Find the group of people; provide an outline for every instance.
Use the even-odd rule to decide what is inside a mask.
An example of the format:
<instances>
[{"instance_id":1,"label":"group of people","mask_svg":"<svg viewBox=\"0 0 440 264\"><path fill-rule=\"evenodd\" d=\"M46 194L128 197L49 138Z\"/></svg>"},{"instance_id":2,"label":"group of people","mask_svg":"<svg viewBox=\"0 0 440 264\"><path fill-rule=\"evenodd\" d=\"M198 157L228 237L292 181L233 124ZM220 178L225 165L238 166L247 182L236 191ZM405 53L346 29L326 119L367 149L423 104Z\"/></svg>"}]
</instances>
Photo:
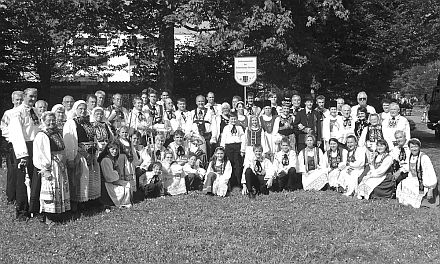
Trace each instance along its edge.
<instances>
[{"instance_id":1,"label":"group of people","mask_svg":"<svg viewBox=\"0 0 440 264\"><path fill-rule=\"evenodd\" d=\"M104 107L106 93L101 91L88 95L86 100L76 100L71 96L65 96L61 104L55 104L49 112L47 102L38 99L38 89L28 88L23 91L13 91L12 97L13 108L5 112L1 121L2 135L8 143L7 162L7 197L9 202L15 203L17 218L25 219L32 214L43 214L51 222L51 216L69 211L78 212L86 201L97 201L105 206L130 207L133 202L166 195L181 195L193 191L200 191L209 195L226 196L231 190L238 189L253 200L258 194L268 194L273 191L316 190L332 190L361 199L380 198L397 198L400 203L418 208L423 205L436 205L438 201L436 175L429 157L420 150L422 142L412 137L408 120L399 114L399 104L385 99L382 104L383 112L377 114L374 107L367 104L367 94L361 91L357 96L358 105L346 105L343 97L329 101L327 110L325 96L302 98L299 93L280 99L276 93L270 93L260 108L253 93L247 93L245 102L238 96L233 96L231 103L216 104L213 92L195 97L195 109L188 112L186 98L180 98L174 103L167 91L158 92L152 89L144 89L140 96L133 98L131 111L123 107L122 94L113 94L111 105Z\"/></svg>"}]
</instances>

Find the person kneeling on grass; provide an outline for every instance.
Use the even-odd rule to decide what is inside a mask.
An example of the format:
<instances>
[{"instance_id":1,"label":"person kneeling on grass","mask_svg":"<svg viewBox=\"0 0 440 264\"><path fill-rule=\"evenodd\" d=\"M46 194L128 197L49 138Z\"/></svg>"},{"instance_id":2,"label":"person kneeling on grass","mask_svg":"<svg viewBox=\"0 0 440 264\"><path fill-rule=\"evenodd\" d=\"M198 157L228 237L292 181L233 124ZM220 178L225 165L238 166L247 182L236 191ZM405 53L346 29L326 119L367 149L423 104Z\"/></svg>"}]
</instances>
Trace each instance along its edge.
<instances>
[{"instance_id":1,"label":"person kneeling on grass","mask_svg":"<svg viewBox=\"0 0 440 264\"><path fill-rule=\"evenodd\" d=\"M365 165L366 157L365 152L365 148L358 147L357 139L355 135L349 135L346 142L347 148L347 152L346 163L340 166L341 171L337 181L338 187L338 192L342 193L346 196L351 196L357 188L358 182L359 177L363 174Z\"/></svg>"},{"instance_id":2,"label":"person kneeling on grass","mask_svg":"<svg viewBox=\"0 0 440 264\"><path fill-rule=\"evenodd\" d=\"M215 150L214 155L210 163L209 163L204 183L203 190L206 194L211 195L226 196L228 189L228 184L231 177L232 171L232 167L230 162L225 155L223 147L217 147Z\"/></svg>"},{"instance_id":3,"label":"person kneeling on grass","mask_svg":"<svg viewBox=\"0 0 440 264\"><path fill-rule=\"evenodd\" d=\"M162 174L164 193L167 195L175 195L184 194L187 192L186 187L185 174L183 171L183 167L178 163L174 160L172 151L166 150L165 153L164 160L162 163Z\"/></svg>"},{"instance_id":4,"label":"person kneeling on grass","mask_svg":"<svg viewBox=\"0 0 440 264\"><path fill-rule=\"evenodd\" d=\"M110 206L123 207L127 208L131 207L131 185L129 180L124 178L129 173L125 166L126 162L126 157L120 160L119 153L120 146L118 142L110 142L105 148L98 158L98 162L100 163L102 175L102 185L101 202L106 206Z\"/></svg>"},{"instance_id":5,"label":"person kneeling on grass","mask_svg":"<svg viewBox=\"0 0 440 264\"><path fill-rule=\"evenodd\" d=\"M162 169L162 164L159 162L153 162L151 165L152 171L148 171L141 175L139 179L139 184L141 189L144 193L145 198L155 198L161 196L163 196L164 192L161 175Z\"/></svg>"},{"instance_id":6,"label":"person kneeling on grass","mask_svg":"<svg viewBox=\"0 0 440 264\"><path fill-rule=\"evenodd\" d=\"M297 176L296 170L298 159L295 151L290 149L290 143L288 138L284 137L281 141L281 151L277 152L274 157L274 161L273 165L276 172L278 189L280 191L284 190L291 191L301 188L301 178Z\"/></svg>"},{"instance_id":7,"label":"person kneeling on grass","mask_svg":"<svg viewBox=\"0 0 440 264\"><path fill-rule=\"evenodd\" d=\"M389 152L388 143L383 139L379 139L376 143L376 155L373 159L370 165L370 169L367 173L362 179L357 189L357 195L358 199L381 198L392 198L394 193L394 188L395 184L392 173L393 167L392 169L393 159Z\"/></svg>"},{"instance_id":8,"label":"person kneeling on grass","mask_svg":"<svg viewBox=\"0 0 440 264\"><path fill-rule=\"evenodd\" d=\"M183 167L183 171L185 172L186 176L185 178L187 191L201 190L204 177L206 173L206 170L200 167L201 160L197 159L197 155L194 153L190 153L188 156L188 161Z\"/></svg>"},{"instance_id":9,"label":"person kneeling on grass","mask_svg":"<svg viewBox=\"0 0 440 264\"><path fill-rule=\"evenodd\" d=\"M419 139L413 138L408 141L408 145L411 151L409 159L409 163L408 176L405 178L398 184L396 192L396 197L400 204L409 205L415 208L418 208L422 206L431 207L438 206L439 202L438 195L437 177L431 161L427 155L420 151L421 143Z\"/></svg>"},{"instance_id":10,"label":"person kneeling on grass","mask_svg":"<svg viewBox=\"0 0 440 264\"><path fill-rule=\"evenodd\" d=\"M254 199L256 194L269 194L269 190L272 186L275 176L275 172L272 164L269 159L263 157L263 147L260 145L254 145L253 150L253 154L251 158L247 156L244 165L244 174L242 177L243 190L242 191L243 194L248 194L250 198Z\"/></svg>"},{"instance_id":11,"label":"person kneeling on grass","mask_svg":"<svg viewBox=\"0 0 440 264\"><path fill-rule=\"evenodd\" d=\"M315 138L312 134L308 134L305 139L306 148L300 151L298 158L299 170L302 174L302 182L304 190L320 190L324 188L328 183L328 178L327 169L324 165L324 156L320 148L315 146Z\"/></svg>"}]
</instances>

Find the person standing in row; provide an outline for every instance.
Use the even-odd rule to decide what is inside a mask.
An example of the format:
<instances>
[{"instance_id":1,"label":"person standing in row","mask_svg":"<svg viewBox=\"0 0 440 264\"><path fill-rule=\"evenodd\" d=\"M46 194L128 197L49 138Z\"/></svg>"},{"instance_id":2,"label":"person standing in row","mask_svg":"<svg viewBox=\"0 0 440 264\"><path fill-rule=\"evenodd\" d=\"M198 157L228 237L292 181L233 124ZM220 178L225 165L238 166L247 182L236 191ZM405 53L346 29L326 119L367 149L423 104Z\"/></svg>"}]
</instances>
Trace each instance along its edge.
<instances>
[{"instance_id":1,"label":"person standing in row","mask_svg":"<svg viewBox=\"0 0 440 264\"><path fill-rule=\"evenodd\" d=\"M313 105L313 99L310 97L305 97L305 104L306 108L299 111L295 118L294 124L294 128L297 135L298 141L298 151L300 151L306 147L306 139L307 135L313 135L316 140L317 147L320 146L322 137L320 115L316 111L312 109Z\"/></svg>"},{"instance_id":2,"label":"person standing in row","mask_svg":"<svg viewBox=\"0 0 440 264\"><path fill-rule=\"evenodd\" d=\"M15 109L22 104L23 100L23 91L14 91L11 96L13 108L5 111L1 120L0 126L2 133L2 135L7 143L6 147L6 151L7 177L7 183L6 187L7 201L12 204L16 198L16 187L17 181L16 174L18 164L17 161L12 144L10 140L9 129L8 127L10 123L14 113Z\"/></svg>"},{"instance_id":3,"label":"person standing in row","mask_svg":"<svg viewBox=\"0 0 440 264\"><path fill-rule=\"evenodd\" d=\"M36 135L40 130L40 122L34 108L34 105L37 100L38 92L36 88L28 88L24 90L24 99L22 104L16 108L12 117L10 125L8 127L9 131L14 131L14 133L9 133L9 139L13 146L14 151L19 169L17 170L16 201L16 216L19 220L26 219L31 211L39 211L39 197L35 197L34 202L38 202L38 205L32 202L32 207L30 207L30 203L32 200L30 188L33 187L36 191L41 183L34 177L33 152L33 141ZM25 183L26 177L30 177L30 185L26 186ZM37 210L29 209L33 208Z\"/></svg>"}]
</instances>

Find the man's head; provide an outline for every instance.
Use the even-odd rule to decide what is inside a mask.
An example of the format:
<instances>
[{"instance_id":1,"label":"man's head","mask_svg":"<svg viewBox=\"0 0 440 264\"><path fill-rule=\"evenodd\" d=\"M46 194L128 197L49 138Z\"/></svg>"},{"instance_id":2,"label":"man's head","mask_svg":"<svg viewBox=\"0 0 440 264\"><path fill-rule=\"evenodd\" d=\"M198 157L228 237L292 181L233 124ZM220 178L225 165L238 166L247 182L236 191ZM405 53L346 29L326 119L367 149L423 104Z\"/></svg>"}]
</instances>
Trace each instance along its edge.
<instances>
[{"instance_id":1,"label":"man's head","mask_svg":"<svg viewBox=\"0 0 440 264\"><path fill-rule=\"evenodd\" d=\"M181 111L186 111L186 99L184 98L180 98L178 99L177 100L177 109Z\"/></svg>"},{"instance_id":2,"label":"man's head","mask_svg":"<svg viewBox=\"0 0 440 264\"><path fill-rule=\"evenodd\" d=\"M35 107L37 110L38 115L40 116L45 112L46 112L48 107L48 103L46 101L42 100L38 100L37 102L36 100Z\"/></svg>"},{"instance_id":3,"label":"man's head","mask_svg":"<svg viewBox=\"0 0 440 264\"><path fill-rule=\"evenodd\" d=\"M207 97L206 99L208 103L213 104L214 104L215 98L215 96L213 92L208 92Z\"/></svg>"},{"instance_id":4,"label":"man's head","mask_svg":"<svg viewBox=\"0 0 440 264\"><path fill-rule=\"evenodd\" d=\"M400 109L400 108L398 104L393 102L389 106L389 112L391 117L395 117L399 115Z\"/></svg>"},{"instance_id":5,"label":"man's head","mask_svg":"<svg viewBox=\"0 0 440 264\"><path fill-rule=\"evenodd\" d=\"M15 107L19 106L23 101L24 93L21 91L14 91L13 93L12 91L11 97L14 108Z\"/></svg>"},{"instance_id":6,"label":"man's head","mask_svg":"<svg viewBox=\"0 0 440 264\"><path fill-rule=\"evenodd\" d=\"M37 100L38 94L38 90L35 88L28 88L24 90L24 95L23 99L24 103L25 104L29 106L34 106L34 105Z\"/></svg>"},{"instance_id":7,"label":"man's head","mask_svg":"<svg viewBox=\"0 0 440 264\"><path fill-rule=\"evenodd\" d=\"M390 100L385 98L385 99L382 100L382 105L383 111L384 113L388 113L390 109L389 109L391 101Z\"/></svg>"},{"instance_id":8,"label":"man's head","mask_svg":"<svg viewBox=\"0 0 440 264\"><path fill-rule=\"evenodd\" d=\"M154 91L150 91L148 95L149 102L151 105L155 105L157 102L157 93Z\"/></svg>"},{"instance_id":9,"label":"man's head","mask_svg":"<svg viewBox=\"0 0 440 264\"><path fill-rule=\"evenodd\" d=\"M254 102L255 98L255 97L254 93L250 92L249 93L248 92L246 96L247 104L250 106L252 106Z\"/></svg>"},{"instance_id":10,"label":"man's head","mask_svg":"<svg viewBox=\"0 0 440 264\"><path fill-rule=\"evenodd\" d=\"M92 95L88 95L86 100L87 104L87 109L91 111L92 110L97 106L97 99L96 95L90 94Z\"/></svg>"},{"instance_id":11,"label":"man's head","mask_svg":"<svg viewBox=\"0 0 440 264\"><path fill-rule=\"evenodd\" d=\"M133 104L133 106L136 110L141 111L142 111L143 103L143 102L141 98L137 96L138 97L134 97L132 102Z\"/></svg>"},{"instance_id":12,"label":"man's head","mask_svg":"<svg viewBox=\"0 0 440 264\"><path fill-rule=\"evenodd\" d=\"M325 103L325 97L322 95L318 95L316 98L316 100L317 108L321 110L324 109Z\"/></svg>"},{"instance_id":13,"label":"man's head","mask_svg":"<svg viewBox=\"0 0 440 264\"><path fill-rule=\"evenodd\" d=\"M112 98L113 100L113 105L117 107L121 107L122 105L122 95L118 93L114 94Z\"/></svg>"},{"instance_id":14,"label":"man's head","mask_svg":"<svg viewBox=\"0 0 440 264\"><path fill-rule=\"evenodd\" d=\"M72 108L75 101L73 97L69 95L67 95L63 97L63 99L62 103L65 108L66 111L70 111Z\"/></svg>"},{"instance_id":15,"label":"man's head","mask_svg":"<svg viewBox=\"0 0 440 264\"><path fill-rule=\"evenodd\" d=\"M359 92L357 96L357 100L359 105L362 106L366 107L367 105L367 95L364 91L360 91L362 92Z\"/></svg>"},{"instance_id":16,"label":"man's head","mask_svg":"<svg viewBox=\"0 0 440 264\"><path fill-rule=\"evenodd\" d=\"M336 99L337 105L337 111L341 111L340 112L342 111L342 107L345 103L345 102L344 98L339 97L339 98Z\"/></svg>"},{"instance_id":17,"label":"man's head","mask_svg":"<svg viewBox=\"0 0 440 264\"><path fill-rule=\"evenodd\" d=\"M236 109L237 102L241 101L241 97L236 95L234 96L233 96L231 104L231 107L234 109Z\"/></svg>"},{"instance_id":18,"label":"man's head","mask_svg":"<svg viewBox=\"0 0 440 264\"><path fill-rule=\"evenodd\" d=\"M406 143L407 139L406 138L406 134L401 130L397 130L396 132L395 130L394 136L396 140L399 147L404 147Z\"/></svg>"},{"instance_id":19,"label":"man's head","mask_svg":"<svg viewBox=\"0 0 440 264\"><path fill-rule=\"evenodd\" d=\"M196 98L196 104L199 109L200 109L204 108L205 104L205 97L202 95L198 95Z\"/></svg>"},{"instance_id":20,"label":"man's head","mask_svg":"<svg viewBox=\"0 0 440 264\"><path fill-rule=\"evenodd\" d=\"M294 94L292 97L291 102L292 100L292 106L296 109L300 107L301 103L301 96L298 94Z\"/></svg>"},{"instance_id":21,"label":"man's head","mask_svg":"<svg viewBox=\"0 0 440 264\"><path fill-rule=\"evenodd\" d=\"M105 95L106 95L104 91L100 90L99 90L95 92L96 99L97 103L96 102L97 106L102 107L104 106L105 99Z\"/></svg>"},{"instance_id":22,"label":"man's head","mask_svg":"<svg viewBox=\"0 0 440 264\"><path fill-rule=\"evenodd\" d=\"M162 90L161 97L161 101L164 102L165 102L166 99L170 98L169 92L168 90L164 90L163 92Z\"/></svg>"},{"instance_id":23,"label":"man's head","mask_svg":"<svg viewBox=\"0 0 440 264\"><path fill-rule=\"evenodd\" d=\"M351 114L351 108L348 104L344 104L342 107L342 116L345 118L349 118Z\"/></svg>"},{"instance_id":24,"label":"man's head","mask_svg":"<svg viewBox=\"0 0 440 264\"><path fill-rule=\"evenodd\" d=\"M305 107L310 110L312 109L313 105L313 98L311 97L306 97L305 100Z\"/></svg>"}]
</instances>

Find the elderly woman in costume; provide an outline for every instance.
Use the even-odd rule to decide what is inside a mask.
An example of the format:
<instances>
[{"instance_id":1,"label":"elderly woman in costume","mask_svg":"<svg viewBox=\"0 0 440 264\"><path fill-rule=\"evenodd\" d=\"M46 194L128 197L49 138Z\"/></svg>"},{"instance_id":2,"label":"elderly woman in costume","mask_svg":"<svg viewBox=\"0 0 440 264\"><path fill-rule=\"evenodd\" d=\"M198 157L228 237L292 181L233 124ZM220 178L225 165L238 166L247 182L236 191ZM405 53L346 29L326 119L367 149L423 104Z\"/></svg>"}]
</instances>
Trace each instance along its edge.
<instances>
[{"instance_id":1,"label":"elderly woman in costume","mask_svg":"<svg viewBox=\"0 0 440 264\"><path fill-rule=\"evenodd\" d=\"M302 173L302 182L304 190L319 190L323 189L328 182L327 170L324 166L324 155L320 148L314 146L316 140L313 135L306 135L306 148L300 151L298 156L299 172Z\"/></svg>"},{"instance_id":2,"label":"elderly woman in costume","mask_svg":"<svg viewBox=\"0 0 440 264\"><path fill-rule=\"evenodd\" d=\"M57 127L62 131L63 128L67 118L65 112L65 107L61 104L57 104L52 107L51 111L55 114L56 122Z\"/></svg>"},{"instance_id":3,"label":"elderly woman in costume","mask_svg":"<svg viewBox=\"0 0 440 264\"><path fill-rule=\"evenodd\" d=\"M365 149L361 147L358 147L357 139L355 135L350 135L347 138L346 146L347 144L347 150L346 163L340 166L341 171L338 180L338 191L343 193L347 196L351 196L357 188L358 184L358 179L364 171L366 157L365 154Z\"/></svg>"},{"instance_id":4,"label":"elderly woman in costume","mask_svg":"<svg viewBox=\"0 0 440 264\"><path fill-rule=\"evenodd\" d=\"M335 138L330 138L328 142L329 148L324 155L324 160L325 164L324 166L328 171L328 175L329 185L331 189L336 189L338 186L338 179L341 171L340 169L346 162L347 154L347 150L341 147L340 146L339 141Z\"/></svg>"},{"instance_id":5,"label":"elderly woman in costume","mask_svg":"<svg viewBox=\"0 0 440 264\"><path fill-rule=\"evenodd\" d=\"M98 161L100 163L103 181L102 182L102 189L101 202L106 206L110 206L123 207L127 208L131 207L131 191L130 182L125 177L128 173L127 168L125 165L126 157L119 157L119 142L111 141L99 156Z\"/></svg>"},{"instance_id":6,"label":"elderly woman in costume","mask_svg":"<svg viewBox=\"0 0 440 264\"><path fill-rule=\"evenodd\" d=\"M99 198L101 194L101 189L100 168L96 158L96 152L97 148L95 140L96 136L96 130L90 122L87 113L87 107L85 101L81 100L75 102L73 109L77 113L75 118L67 120L63 130L63 136L64 140L69 172L69 182L72 205L72 210L76 211L76 206L78 202L84 202Z\"/></svg>"},{"instance_id":7,"label":"elderly woman in costume","mask_svg":"<svg viewBox=\"0 0 440 264\"><path fill-rule=\"evenodd\" d=\"M103 108L99 107L95 107L92 111L91 113L94 118L93 127L94 125L96 135L97 147L97 157L102 152L108 143L114 139L114 136L111 127L109 123L105 121L105 112Z\"/></svg>"},{"instance_id":8,"label":"elderly woman in costume","mask_svg":"<svg viewBox=\"0 0 440 264\"><path fill-rule=\"evenodd\" d=\"M437 177L430 158L424 153L420 151L421 143L417 138L413 138L408 141L408 145L411 151L409 159L408 170L408 176L399 183L396 192L396 197L399 202L405 205L410 205L415 208L419 208L421 206L429 206L438 205Z\"/></svg>"},{"instance_id":9,"label":"elderly woman in costume","mask_svg":"<svg viewBox=\"0 0 440 264\"><path fill-rule=\"evenodd\" d=\"M377 155L373 159L370 165L370 169L367 173L362 179L357 189L357 195L358 199L381 198L392 198L394 191L394 183L393 179L392 170L393 159L389 152L389 148L387 143L384 139L379 139L376 143L377 150L376 148Z\"/></svg>"},{"instance_id":10,"label":"elderly woman in costume","mask_svg":"<svg viewBox=\"0 0 440 264\"><path fill-rule=\"evenodd\" d=\"M65 149L61 131L57 128L56 119L56 114L48 111L42 114L43 128L36 136L33 143L34 154L33 152L33 163L41 177L40 204L40 211L47 216L55 214L63 213L70 210L70 198L69 183L66 164ZM48 217L45 223L52 223L50 217Z\"/></svg>"}]
</instances>

